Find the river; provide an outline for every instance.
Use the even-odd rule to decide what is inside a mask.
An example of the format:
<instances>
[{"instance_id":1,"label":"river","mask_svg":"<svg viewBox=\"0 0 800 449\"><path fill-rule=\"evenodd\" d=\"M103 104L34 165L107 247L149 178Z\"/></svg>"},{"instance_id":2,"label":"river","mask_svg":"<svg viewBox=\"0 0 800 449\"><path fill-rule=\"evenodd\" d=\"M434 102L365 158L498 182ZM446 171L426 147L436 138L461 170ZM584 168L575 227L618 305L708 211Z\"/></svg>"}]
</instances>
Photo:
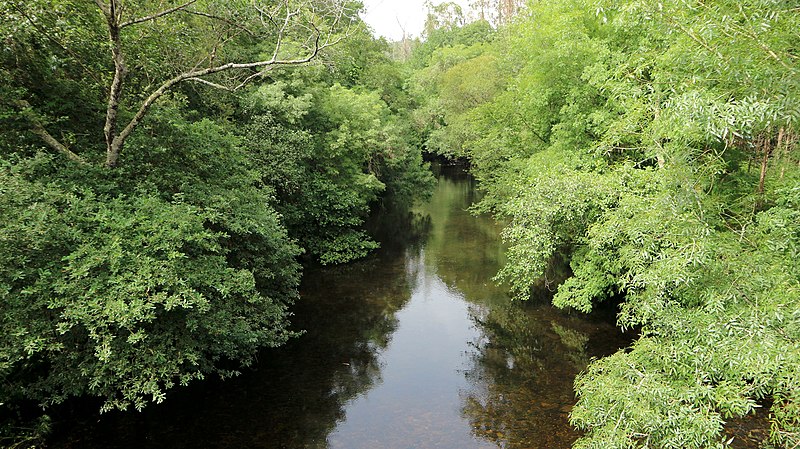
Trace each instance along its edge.
<instances>
[{"instance_id":1,"label":"river","mask_svg":"<svg viewBox=\"0 0 800 449\"><path fill-rule=\"evenodd\" d=\"M499 228L490 217L475 217L466 210L477 196L473 180L457 168L441 168L434 197L411 213L384 216L377 231L383 247L366 260L340 267L310 269L305 275L293 322L307 333L282 348L262 352L257 366L228 381L210 379L170 393L167 402L138 413L113 412L101 416L80 414L57 422L52 448L131 448L398 449L567 448L579 435L568 425L568 414L575 400L571 383L592 357L606 356L630 341L615 329L612 316L588 316L554 310L545 299L513 303L492 278L503 262L503 247L499 239Z\"/></svg>"}]
</instances>

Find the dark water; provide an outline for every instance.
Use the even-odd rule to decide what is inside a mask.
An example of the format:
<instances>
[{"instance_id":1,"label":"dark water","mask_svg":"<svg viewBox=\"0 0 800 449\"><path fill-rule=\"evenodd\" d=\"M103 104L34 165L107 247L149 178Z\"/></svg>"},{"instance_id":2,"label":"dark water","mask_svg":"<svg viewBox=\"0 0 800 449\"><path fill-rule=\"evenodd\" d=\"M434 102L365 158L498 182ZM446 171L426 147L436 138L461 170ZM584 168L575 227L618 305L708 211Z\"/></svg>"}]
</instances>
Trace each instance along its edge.
<instances>
[{"instance_id":1,"label":"dark water","mask_svg":"<svg viewBox=\"0 0 800 449\"><path fill-rule=\"evenodd\" d=\"M606 318L564 314L541 303L513 303L491 279L503 261L503 248L498 239L498 227L487 217L474 217L465 210L475 197L474 183L459 171L444 171L433 199L410 215L385 216L379 228L384 248L369 259L355 264L306 272L294 323L308 333L281 349L264 352L256 369L226 382L210 380L172 393L165 404L148 408L144 413L110 413L106 415L64 419L57 426L52 448L330 448L363 449L460 448L568 448L577 436L566 421L574 399L571 382L592 356L607 355L628 342Z\"/></svg>"}]
</instances>

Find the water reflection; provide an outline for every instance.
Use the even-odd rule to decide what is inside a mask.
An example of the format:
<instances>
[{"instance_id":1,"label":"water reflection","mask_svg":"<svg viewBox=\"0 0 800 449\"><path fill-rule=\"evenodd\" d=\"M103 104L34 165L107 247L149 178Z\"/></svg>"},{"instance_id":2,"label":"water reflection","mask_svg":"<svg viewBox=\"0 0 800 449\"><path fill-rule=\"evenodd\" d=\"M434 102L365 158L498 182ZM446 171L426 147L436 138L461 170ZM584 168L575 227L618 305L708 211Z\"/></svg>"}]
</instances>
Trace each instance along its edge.
<instances>
[{"instance_id":1,"label":"water reflection","mask_svg":"<svg viewBox=\"0 0 800 449\"><path fill-rule=\"evenodd\" d=\"M479 331L479 337L470 343L468 368L464 371L470 386L461 391L463 417L468 419L474 435L502 448L568 448L578 435L568 424L568 414L575 401L572 386L575 375L587 365L591 357L609 354L627 343L627 339L617 332L608 316L587 317L580 315L570 315L554 309L549 304L550 292L544 287L533 295L541 299L532 303L514 303L508 297L504 289L497 287L490 278L504 262L503 248L498 238L499 228L490 218L471 216L466 210L475 199L470 178L455 180L450 178L440 182L436 197L426 208L434 224L426 244L426 265L452 289L459 292L470 303L469 312L472 320Z\"/></svg>"},{"instance_id":2,"label":"water reflection","mask_svg":"<svg viewBox=\"0 0 800 449\"><path fill-rule=\"evenodd\" d=\"M604 341L606 347L589 343L613 333L604 323L592 323L576 317L565 316L545 306L526 306L511 304L475 313L475 319L484 333L483 338L474 344L473 365L467 373L473 388L465 393L463 412L469 418L475 433L495 442L499 448L566 448L579 436L568 425L568 414L575 400L571 389L574 376L587 365L590 356L611 352L624 342L615 337Z\"/></svg>"},{"instance_id":3,"label":"water reflection","mask_svg":"<svg viewBox=\"0 0 800 449\"><path fill-rule=\"evenodd\" d=\"M71 448L327 448L329 435L346 416L346 407L350 401L382 382L380 353L388 346L398 325L396 314L407 303L416 274L406 266L404 258L391 255L379 255L370 261L308 273L296 311L296 326L308 332L284 348L264 352L255 371L247 371L240 377L223 382L210 380L173 393L164 404L150 407L140 414L116 412L101 416L83 413L68 417L60 416L51 447Z\"/></svg>"},{"instance_id":4,"label":"water reflection","mask_svg":"<svg viewBox=\"0 0 800 449\"><path fill-rule=\"evenodd\" d=\"M477 336L477 331L469 321L468 305L461 297L436 278L427 275L421 253L408 257L409 267L418 274L408 305L396 314L399 324L388 347L380 354L383 365L383 383L375 387L348 405L345 419L328 439L332 448L472 448L493 447L475 439L460 412L459 390L469 386L463 374L464 358L464 344Z\"/></svg>"},{"instance_id":5,"label":"water reflection","mask_svg":"<svg viewBox=\"0 0 800 449\"><path fill-rule=\"evenodd\" d=\"M375 221L383 248L368 260L346 266L307 271L294 322L307 333L284 348L264 352L256 370L225 382L208 381L174 393L164 405L150 408L141 414L113 413L102 417L83 413L62 417L51 446L67 448L194 448L198 447L294 449L527 448L567 448L576 436L566 421L573 399L572 380L592 356L605 354L625 343L610 324L602 320L565 315L543 302L532 304L513 303L491 279L503 262L503 248L498 238L498 227L489 217L472 217L466 209L477 198L472 180L459 171L443 173L432 201L411 212L386 212Z\"/></svg>"}]
</instances>

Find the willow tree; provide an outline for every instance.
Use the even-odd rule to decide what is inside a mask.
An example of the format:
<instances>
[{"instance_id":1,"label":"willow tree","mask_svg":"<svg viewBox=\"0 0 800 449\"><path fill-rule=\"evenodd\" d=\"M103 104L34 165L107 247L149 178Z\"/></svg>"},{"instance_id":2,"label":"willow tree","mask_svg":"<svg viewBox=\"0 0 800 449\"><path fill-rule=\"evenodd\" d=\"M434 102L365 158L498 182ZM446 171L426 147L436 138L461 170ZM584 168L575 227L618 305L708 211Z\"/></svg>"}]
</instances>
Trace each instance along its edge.
<instances>
[{"instance_id":1,"label":"willow tree","mask_svg":"<svg viewBox=\"0 0 800 449\"><path fill-rule=\"evenodd\" d=\"M800 62L797 53L800 5L797 0L723 0L617 1L556 0L530 3L527 14L500 32L491 54L506 75L505 89L469 110L458 124L475 173L487 191L482 208L496 212L508 223L503 235L509 244L508 263L500 273L522 299L543 279L554 260L568 259L573 275L557 288L554 305L589 312L599 300L619 301L619 325L637 329L639 337L632 347L592 363L576 380L577 401L570 422L585 431L576 448L724 448L737 436L730 422L768 408L769 432L763 447L800 448L800 252L799 146ZM447 87L446 77L436 87ZM494 88L484 83L485 94Z\"/></svg>"}]
</instances>

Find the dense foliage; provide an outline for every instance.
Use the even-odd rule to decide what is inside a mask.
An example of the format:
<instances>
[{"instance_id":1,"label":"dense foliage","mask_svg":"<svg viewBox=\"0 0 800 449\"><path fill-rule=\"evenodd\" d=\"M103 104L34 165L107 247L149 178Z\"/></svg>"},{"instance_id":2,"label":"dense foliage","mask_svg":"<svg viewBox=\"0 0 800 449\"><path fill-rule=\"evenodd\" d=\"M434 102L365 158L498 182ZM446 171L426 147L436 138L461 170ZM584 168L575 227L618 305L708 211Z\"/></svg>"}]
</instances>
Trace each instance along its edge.
<instances>
[{"instance_id":1,"label":"dense foliage","mask_svg":"<svg viewBox=\"0 0 800 449\"><path fill-rule=\"evenodd\" d=\"M525 299L556 260L569 260L572 275L557 288L555 305L589 312L598 301L620 300L619 326L637 329L640 336L633 346L592 364L575 382L579 400L570 420L587 434L575 444L582 448L698 448L727 446L726 421L767 407L772 430L766 445L796 448L800 441L800 136L800 3L796 0L536 1L510 21L511 1L494 24L479 19L469 24L453 3L432 9L425 38L404 67L388 58L389 44L370 38L357 16L359 2L290 0L255 2L192 0L186 2L34 0L0 3L0 302L0 419L10 417L25 400L47 407L75 396L99 396L104 410L161 402L170 388L214 373L227 377L253 361L259 347L280 345L293 335L287 324L299 277L300 260L335 264L359 258L377 246L361 228L370 208L389 198L408 203L432 184L415 144L446 156L468 158L486 195L476 209L493 213L504 223L509 262L498 275Z\"/></svg>"},{"instance_id":2,"label":"dense foliage","mask_svg":"<svg viewBox=\"0 0 800 449\"><path fill-rule=\"evenodd\" d=\"M587 312L599 301L622 298L618 324L641 331L633 347L593 363L575 382L579 400L571 416L572 423L587 432L575 447L588 448L670 447L679 448L724 447L726 421L767 406L772 427L768 444L791 448L800 444L800 252L800 153L797 148L800 114L799 3L795 1L611 1L555 0L534 2L512 23L499 29L489 43L443 41L414 75L417 92L432 97L416 112L429 149L468 158L487 195L478 208L495 213L504 222L509 262L500 274L523 299L556 259L569 259L573 275L559 287L553 303Z\"/></svg>"},{"instance_id":3,"label":"dense foliage","mask_svg":"<svg viewBox=\"0 0 800 449\"><path fill-rule=\"evenodd\" d=\"M296 298L301 262L341 263L360 257L377 246L361 228L370 209L385 200L408 202L430 190L432 177L422 161L407 121L397 113L411 101L402 84L402 69L388 58L388 44L370 37L357 15L358 2L219 2L208 0L183 2L38 0L0 4L0 170L0 391L0 419L7 420L26 400L46 408L74 396L99 396L103 410L137 408L163 400L170 388L214 373L226 377L252 362L261 347L281 345L295 333L289 330L290 307ZM285 27L266 20L268 14L285 14ZM242 67L245 61L267 61L264 65Z\"/></svg>"}]
</instances>

